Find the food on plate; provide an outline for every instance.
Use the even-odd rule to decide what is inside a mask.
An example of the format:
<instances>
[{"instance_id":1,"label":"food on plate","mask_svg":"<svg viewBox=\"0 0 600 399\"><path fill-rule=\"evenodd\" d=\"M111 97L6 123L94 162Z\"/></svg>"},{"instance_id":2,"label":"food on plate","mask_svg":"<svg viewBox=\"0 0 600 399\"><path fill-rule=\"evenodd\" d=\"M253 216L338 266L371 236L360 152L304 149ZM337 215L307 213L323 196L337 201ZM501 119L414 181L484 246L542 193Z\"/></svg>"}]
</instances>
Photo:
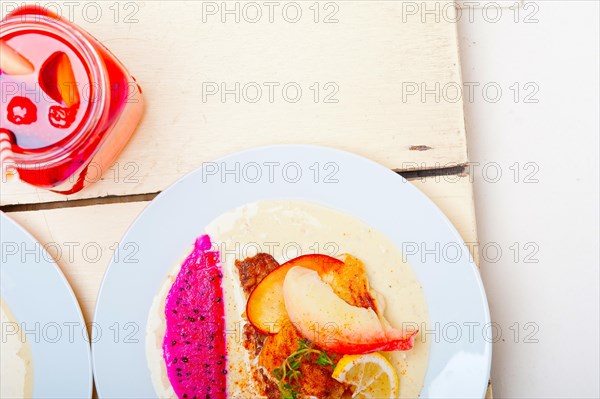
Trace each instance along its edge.
<instances>
[{"instance_id":1,"label":"food on plate","mask_svg":"<svg viewBox=\"0 0 600 399\"><path fill-rule=\"evenodd\" d=\"M26 398L31 397L32 391L32 365L30 348L25 336L22 332L21 325L18 323L5 302L0 298L0 321L2 328L2 332L0 342L0 398Z\"/></svg>"},{"instance_id":2,"label":"food on plate","mask_svg":"<svg viewBox=\"0 0 600 399\"><path fill-rule=\"evenodd\" d=\"M332 378L333 367L336 358L314 347L308 340L304 339L292 325L288 324L276 334L267 336L259 356L260 377L264 385L265 396L269 398L277 398L290 396L294 393L300 393L304 395L320 398L340 398L345 390L344 385ZM298 386L287 386L287 384L293 384Z\"/></svg>"},{"instance_id":3,"label":"food on plate","mask_svg":"<svg viewBox=\"0 0 600 399\"><path fill-rule=\"evenodd\" d=\"M223 298L221 286L222 275L219 264L219 252L210 250L211 244L209 237L205 235L197 239L193 250L183 264L166 298L165 305L166 330L163 342L163 351L168 376L175 393L179 398L190 398L208 395L225 396L226 392L226 343ZM211 323L203 323L208 319Z\"/></svg>"},{"instance_id":4,"label":"food on plate","mask_svg":"<svg viewBox=\"0 0 600 399\"><path fill-rule=\"evenodd\" d=\"M340 359L332 375L334 379L340 382L352 386L353 398L381 398L398 397L399 381L398 376L394 367L384 356L378 353L371 353L363 355L346 355Z\"/></svg>"},{"instance_id":5,"label":"food on plate","mask_svg":"<svg viewBox=\"0 0 600 399\"><path fill-rule=\"evenodd\" d=\"M320 205L294 200L271 200L247 205L222 215L210 223L182 262L178 260L155 297L147 322L146 353L156 394L162 398L257 398L347 398L419 397L427 367L429 345L419 338L419 329L427 325L427 309L422 290L414 273L392 241L358 219Z\"/></svg>"},{"instance_id":6,"label":"food on plate","mask_svg":"<svg viewBox=\"0 0 600 399\"><path fill-rule=\"evenodd\" d=\"M349 255L345 256L349 258L347 262L328 256L320 254L309 254L292 259L282 265L262 279L251 293L246 306L246 313L249 321L261 332L266 334L277 333L283 324L288 321L287 314L284 302L283 291L284 280L289 270L296 266L307 268L316 271L332 288L336 294L348 302L357 301L357 306L376 308L375 304L368 290L368 286L363 265ZM240 271L241 276L247 274Z\"/></svg>"},{"instance_id":7,"label":"food on plate","mask_svg":"<svg viewBox=\"0 0 600 399\"><path fill-rule=\"evenodd\" d=\"M394 329L371 307L365 307L353 306L335 293L332 286L323 281L315 271L303 267L295 266L288 271L284 281L283 294L287 314L292 323L304 337L309 339L321 348L335 353L352 354L361 354L379 351L411 350L417 330L408 333Z\"/></svg>"}]
</instances>

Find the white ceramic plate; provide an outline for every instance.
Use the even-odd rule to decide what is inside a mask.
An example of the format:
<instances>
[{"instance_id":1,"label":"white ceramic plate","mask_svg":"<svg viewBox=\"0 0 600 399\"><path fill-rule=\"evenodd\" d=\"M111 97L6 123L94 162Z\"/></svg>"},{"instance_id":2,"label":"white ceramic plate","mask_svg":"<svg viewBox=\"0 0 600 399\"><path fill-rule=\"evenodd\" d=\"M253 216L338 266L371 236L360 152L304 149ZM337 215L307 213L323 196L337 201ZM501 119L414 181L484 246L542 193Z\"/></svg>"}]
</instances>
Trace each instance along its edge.
<instances>
[{"instance_id":1,"label":"white ceramic plate","mask_svg":"<svg viewBox=\"0 0 600 399\"><path fill-rule=\"evenodd\" d=\"M0 295L12 312L31 349L33 376L33 384L32 397L37 398L90 398L92 394L92 372L90 346L86 325L77 301L69 284L60 270L51 257L34 238L5 214L0 211L0 243L2 250L0 265Z\"/></svg>"},{"instance_id":2,"label":"white ceramic plate","mask_svg":"<svg viewBox=\"0 0 600 399\"><path fill-rule=\"evenodd\" d=\"M483 398L487 387L491 357L491 343L485 337L490 334L488 306L479 274L466 246L451 223L427 197L397 174L376 163L349 153L326 148L309 146L272 146L240 153L210 163L183 178L157 197L141 214L123 238L118 254L107 270L97 303L95 322L104 331L116 326L123 331L119 340L101 340L92 344L94 371L97 389L100 398L156 398L146 360L144 345L146 321L153 298L174 264L210 221L225 212L245 204L266 199L291 198L312 201L354 215L391 238L401 250L404 243L416 243L423 248L440 248L442 256L426 255L423 250L407 257L424 288L432 329L437 328L438 332L430 332L431 346L429 367L421 397Z\"/></svg>"}]
</instances>

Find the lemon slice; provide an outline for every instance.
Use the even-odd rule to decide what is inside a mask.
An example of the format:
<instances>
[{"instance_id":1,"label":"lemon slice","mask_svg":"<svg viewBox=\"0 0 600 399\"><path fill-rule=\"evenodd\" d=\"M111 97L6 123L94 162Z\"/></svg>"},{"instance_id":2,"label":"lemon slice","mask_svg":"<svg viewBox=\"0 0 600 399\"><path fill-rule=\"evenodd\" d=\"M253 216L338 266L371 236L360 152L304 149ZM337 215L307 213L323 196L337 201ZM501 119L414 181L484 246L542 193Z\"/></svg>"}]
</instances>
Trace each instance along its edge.
<instances>
[{"instance_id":1,"label":"lemon slice","mask_svg":"<svg viewBox=\"0 0 600 399\"><path fill-rule=\"evenodd\" d=\"M399 386L398 376L395 369L385 357L378 353L371 353L360 355L346 355L341 358L333 372L332 378L342 383L350 385L353 393L351 398L398 398Z\"/></svg>"}]
</instances>

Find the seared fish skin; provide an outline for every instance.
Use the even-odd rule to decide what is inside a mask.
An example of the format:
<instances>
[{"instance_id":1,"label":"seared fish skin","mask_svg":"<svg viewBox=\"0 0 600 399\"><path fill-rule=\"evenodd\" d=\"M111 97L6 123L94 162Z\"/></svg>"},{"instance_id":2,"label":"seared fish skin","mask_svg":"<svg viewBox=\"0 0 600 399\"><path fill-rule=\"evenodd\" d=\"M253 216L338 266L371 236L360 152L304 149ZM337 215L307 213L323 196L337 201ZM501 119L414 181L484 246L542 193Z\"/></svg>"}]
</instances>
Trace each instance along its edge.
<instances>
[{"instance_id":1,"label":"seared fish skin","mask_svg":"<svg viewBox=\"0 0 600 399\"><path fill-rule=\"evenodd\" d=\"M241 286L247 298L258 284L273 270L280 266L278 262L270 255L265 253L258 253L257 255L247 258L242 261L236 259L235 265L238 270ZM252 324L248 323L244 326L244 347L254 356L258 356L265 340L265 335L261 334Z\"/></svg>"},{"instance_id":2,"label":"seared fish skin","mask_svg":"<svg viewBox=\"0 0 600 399\"><path fill-rule=\"evenodd\" d=\"M280 266L278 262L270 255L265 253L258 253L258 254L242 261L236 260L235 265L238 270L241 285L247 298L251 294L254 289L270 272Z\"/></svg>"},{"instance_id":3,"label":"seared fish skin","mask_svg":"<svg viewBox=\"0 0 600 399\"><path fill-rule=\"evenodd\" d=\"M301 378L300 379L300 388L299 392L303 395L316 397L322 399L340 399L345 390L345 386L331 377L334 368L327 366L321 366L316 364L317 354L312 354L310 358L303 361L300 365ZM271 373L276 368L280 367L289 355L298 349L298 342L303 338L291 323L285 326L276 334L268 336L266 339L259 357L259 366L263 367ZM281 395L278 389L275 391L269 390L266 392L269 399L279 399Z\"/></svg>"},{"instance_id":4,"label":"seared fish skin","mask_svg":"<svg viewBox=\"0 0 600 399\"><path fill-rule=\"evenodd\" d=\"M364 308L371 308L378 314L376 302L371 294L369 284L364 265L360 259L348 254L344 254L339 257L344 263L335 268L324 273L320 273L321 279L332 287L335 294L351 305Z\"/></svg>"},{"instance_id":5,"label":"seared fish skin","mask_svg":"<svg viewBox=\"0 0 600 399\"><path fill-rule=\"evenodd\" d=\"M261 281L272 271L281 265L271 255L264 253L258 253L257 255L247 258L242 261L236 260L235 265L238 270L241 285L247 299ZM259 356L265 342L266 336L258 331L250 322L244 325L244 346L251 356L255 358ZM268 399L279 398L279 390L277 385L271 378L266 371L262 369L257 371L254 377L257 382L264 386L264 392Z\"/></svg>"}]
</instances>

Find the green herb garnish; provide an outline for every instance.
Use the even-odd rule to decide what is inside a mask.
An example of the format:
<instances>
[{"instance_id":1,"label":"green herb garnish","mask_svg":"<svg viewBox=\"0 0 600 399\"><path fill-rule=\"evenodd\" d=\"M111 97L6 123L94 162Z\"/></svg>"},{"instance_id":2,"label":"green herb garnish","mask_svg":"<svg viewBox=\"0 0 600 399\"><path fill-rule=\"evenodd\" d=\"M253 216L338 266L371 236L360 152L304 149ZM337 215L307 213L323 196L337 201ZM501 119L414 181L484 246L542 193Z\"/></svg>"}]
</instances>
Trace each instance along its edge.
<instances>
[{"instance_id":1,"label":"green herb garnish","mask_svg":"<svg viewBox=\"0 0 600 399\"><path fill-rule=\"evenodd\" d=\"M329 366L335 369L334 356L329 355L325 352L313 348L312 343L307 340L303 339L298 341L298 348L284 360L282 366L274 369L273 374L279 382L278 386L281 393L281 399L297 399L299 394L299 380L302 375L300 371L301 362L309 359L312 354L317 354L316 364L322 366Z\"/></svg>"}]
</instances>

